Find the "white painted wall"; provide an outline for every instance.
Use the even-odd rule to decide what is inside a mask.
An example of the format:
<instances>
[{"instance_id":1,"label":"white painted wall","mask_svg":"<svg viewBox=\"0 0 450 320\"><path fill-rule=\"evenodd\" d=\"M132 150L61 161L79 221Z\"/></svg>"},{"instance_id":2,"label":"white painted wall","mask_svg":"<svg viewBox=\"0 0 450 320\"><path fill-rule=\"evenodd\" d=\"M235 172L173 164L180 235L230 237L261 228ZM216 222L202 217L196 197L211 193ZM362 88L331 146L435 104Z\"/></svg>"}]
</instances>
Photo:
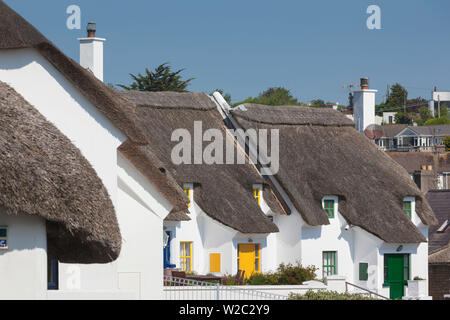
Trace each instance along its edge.
<instances>
[{"instance_id":1,"label":"white painted wall","mask_svg":"<svg viewBox=\"0 0 450 320\"><path fill-rule=\"evenodd\" d=\"M8 215L0 208L0 226L8 226L8 250L0 250L0 285L2 289L0 292L0 300L9 299L46 299L47 295L47 258L46 225L45 220L37 216L33 216L22 214L16 216Z\"/></svg>"},{"instance_id":2,"label":"white painted wall","mask_svg":"<svg viewBox=\"0 0 450 320\"><path fill-rule=\"evenodd\" d=\"M34 49L0 50L0 80L9 84L64 134L69 138L91 164L107 189L115 207L123 239L123 246L119 259L111 263L83 265L69 264L59 264L59 291L52 291L49 295L49 299L62 299L70 297L93 297L114 298L128 296L135 293L137 298L156 299L162 297L162 221L171 210L171 206L167 200L163 198L151 183L122 156L117 156L117 149L127 138L62 75L44 58ZM47 277L44 273L45 288L47 287Z\"/></svg>"},{"instance_id":3,"label":"white painted wall","mask_svg":"<svg viewBox=\"0 0 450 320\"><path fill-rule=\"evenodd\" d=\"M117 214L122 236L122 248L121 253L117 261L117 280L116 289L135 292L138 299L162 299L163 271L163 220L172 208L171 204L161 196L152 184L141 174L136 169L123 155L118 154L118 175L119 197Z\"/></svg>"},{"instance_id":4,"label":"white painted wall","mask_svg":"<svg viewBox=\"0 0 450 320\"><path fill-rule=\"evenodd\" d=\"M320 269L316 272L318 278L322 280L322 267L323 251L337 251L337 274L346 277L348 281L352 282L354 278L353 266L354 252L354 240L353 231L345 229L347 222L339 212L338 198L334 196L328 196L323 199L332 199L335 203L335 217L330 220L330 225L317 226L313 227L305 224L302 230L302 265L313 265Z\"/></svg>"}]
</instances>

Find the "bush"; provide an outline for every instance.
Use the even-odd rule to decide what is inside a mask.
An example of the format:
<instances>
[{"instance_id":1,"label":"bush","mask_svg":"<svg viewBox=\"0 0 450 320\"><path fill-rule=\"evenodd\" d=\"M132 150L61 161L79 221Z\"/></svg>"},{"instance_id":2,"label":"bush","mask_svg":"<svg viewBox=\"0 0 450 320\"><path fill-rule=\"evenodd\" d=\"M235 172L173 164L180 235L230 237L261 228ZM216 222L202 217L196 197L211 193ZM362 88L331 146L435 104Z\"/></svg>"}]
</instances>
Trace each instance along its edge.
<instances>
[{"instance_id":1,"label":"bush","mask_svg":"<svg viewBox=\"0 0 450 320\"><path fill-rule=\"evenodd\" d=\"M317 268L313 266L304 267L299 263L297 261L296 265L288 264L282 264L278 267L276 272L272 272L264 273L254 274L244 281L244 284L251 285L301 285L304 281L314 280L316 276L315 271L316 273Z\"/></svg>"},{"instance_id":2,"label":"bush","mask_svg":"<svg viewBox=\"0 0 450 320\"><path fill-rule=\"evenodd\" d=\"M328 291L320 290L316 292L312 291L313 290L308 290L304 295L296 294L290 294L288 299L291 300L380 300L375 298L371 298L360 294L340 293L333 291Z\"/></svg>"}]
</instances>

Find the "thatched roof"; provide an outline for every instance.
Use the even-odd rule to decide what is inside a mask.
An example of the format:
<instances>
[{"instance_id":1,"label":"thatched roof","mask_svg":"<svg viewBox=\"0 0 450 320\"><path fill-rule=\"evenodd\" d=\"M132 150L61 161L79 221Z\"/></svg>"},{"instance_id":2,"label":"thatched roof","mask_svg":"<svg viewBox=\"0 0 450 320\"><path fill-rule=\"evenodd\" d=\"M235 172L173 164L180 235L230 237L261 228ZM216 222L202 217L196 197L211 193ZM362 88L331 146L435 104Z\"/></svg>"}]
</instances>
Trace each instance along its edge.
<instances>
[{"instance_id":1,"label":"thatched roof","mask_svg":"<svg viewBox=\"0 0 450 320\"><path fill-rule=\"evenodd\" d=\"M172 148L179 142L171 142L172 133L175 129L184 128L188 130L193 138L194 121L202 121L203 132L211 128L219 129L225 139L228 133L214 102L207 95L200 93L150 92L122 91L122 96L138 104L138 117L150 143L148 147L141 147L153 151L158 158L162 160L165 166L173 175L180 186L186 183L194 183L194 200L206 214L225 225L244 233L264 233L277 232L278 228L264 214L253 197L252 186L257 183L265 183L255 168L249 164L238 165L234 164L190 164L174 165L171 159ZM244 152L239 149L235 148L235 152Z\"/></svg>"},{"instance_id":2,"label":"thatched roof","mask_svg":"<svg viewBox=\"0 0 450 320\"><path fill-rule=\"evenodd\" d=\"M450 190L434 190L427 193L426 197L437 218L438 222L435 226L430 227L429 232L429 242L430 262L443 262L450 263Z\"/></svg>"},{"instance_id":3,"label":"thatched roof","mask_svg":"<svg viewBox=\"0 0 450 320\"><path fill-rule=\"evenodd\" d=\"M402 210L403 197L415 196L417 212L423 222L428 225L436 223L436 219L423 194L418 189L405 170L355 129L353 122L335 110L290 106L267 106L246 104L241 108L236 108L231 111L234 118L242 128L279 129L280 139L280 170L275 176L290 198L297 210L308 224L313 226L330 224L321 204L322 198L327 195L338 195L340 211L348 223L362 228L389 243L417 243L427 241Z\"/></svg>"},{"instance_id":4,"label":"thatched roof","mask_svg":"<svg viewBox=\"0 0 450 320\"><path fill-rule=\"evenodd\" d=\"M157 158L152 156L151 152L143 153L138 150L138 145L145 145L147 142L144 134L137 122L135 105L123 98L97 78L89 71L85 69L64 54L34 27L13 10L0 0L0 49L15 49L32 48L36 50L45 58L64 76L108 119L120 130L125 134L128 139L119 149L155 186L174 206L173 211L187 211L186 200L183 192L172 180L169 174L164 174L160 172Z\"/></svg>"},{"instance_id":5,"label":"thatched roof","mask_svg":"<svg viewBox=\"0 0 450 320\"><path fill-rule=\"evenodd\" d=\"M77 148L61 132L15 91L4 83L0 82L0 203L9 215L27 214L39 216L47 220L48 253L63 262L72 263L101 263L113 261L119 256L121 245L121 237L113 205L106 189L95 171Z\"/></svg>"},{"instance_id":6,"label":"thatched roof","mask_svg":"<svg viewBox=\"0 0 450 320\"><path fill-rule=\"evenodd\" d=\"M388 152L387 154L397 162L409 172L407 173L413 173L422 169L422 165L430 165L435 166L433 153L423 152ZM437 172L450 172L450 160L449 153L438 155L438 165Z\"/></svg>"},{"instance_id":7,"label":"thatched roof","mask_svg":"<svg viewBox=\"0 0 450 320\"><path fill-rule=\"evenodd\" d=\"M17 49L32 48L37 50L44 57L60 72L104 115L133 142L146 144L143 134L136 125L135 112L133 105L115 94L112 89L99 80L89 71L83 68L76 62L65 55L33 26L22 17L9 7L2 1L0 1L0 49Z\"/></svg>"}]
</instances>

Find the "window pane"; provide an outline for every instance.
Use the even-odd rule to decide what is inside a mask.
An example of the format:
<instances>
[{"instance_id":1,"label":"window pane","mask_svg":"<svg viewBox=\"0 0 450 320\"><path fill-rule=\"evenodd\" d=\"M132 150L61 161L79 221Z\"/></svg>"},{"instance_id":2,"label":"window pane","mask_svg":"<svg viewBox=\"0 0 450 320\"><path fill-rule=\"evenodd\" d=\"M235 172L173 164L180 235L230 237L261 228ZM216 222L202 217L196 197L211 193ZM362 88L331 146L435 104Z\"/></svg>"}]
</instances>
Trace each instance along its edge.
<instances>
[{"instance_id":1,"label":"window pane","mask_svg":"<svg viewBox=\"0 0 450 320\"><path fill-rule=\"evenodd\" d=\"M185 255L187 256L191 256L191 248L190 243L186 243L185 246Z\"/></svg>"},{"instance_id":2,"label":"window pane","mask_svg":"<svg viewBox=\"0 0 450 320\"><path fill-rule=\"evenodd\" d=\"M7 229L5 228L0 228L0 237L7 237Z\"/></svg>"},{"instance_id":3,"label":"window pane","mask_svg":"<svg viewBox=\"0 0 450 320\"><path fill-rule=\"evenodd\" d=\"M191 261L191 260L190 258L186 258L185 262L186 260L185 266L186 264L186 271L191 271L190 265Z\"/></svg>"},{"instance_id":4,"label":"window pane","mask_svg":"<svg viewBox=\"0 0 450 320\"><path fill-rule=\"evenodd\" d=\"M255 246L255 257L259 257L259 246L257 243Z\"/></svg>"}]
</instances>

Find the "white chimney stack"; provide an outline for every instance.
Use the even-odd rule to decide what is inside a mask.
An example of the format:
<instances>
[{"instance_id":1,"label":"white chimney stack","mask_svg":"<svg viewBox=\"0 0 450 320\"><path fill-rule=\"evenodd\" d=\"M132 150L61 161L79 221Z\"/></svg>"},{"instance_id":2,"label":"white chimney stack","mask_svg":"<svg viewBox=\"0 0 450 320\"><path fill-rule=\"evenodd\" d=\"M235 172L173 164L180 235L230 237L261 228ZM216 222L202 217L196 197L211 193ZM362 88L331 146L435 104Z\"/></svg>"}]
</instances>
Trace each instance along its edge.
<instances>
[{"instance_id":1,"label":"white chimney stack","mask_svg":"<svg viewBox=\"0 0 450 320\"><path fill-rule=\"evenodd\" d=\"M80 65L85 68L90 70L97 78L103 81L103 44L106 39L96 37L96 23L88 23L87 29L88 37L86 38L79 38L80 44Z\"/></svg>"},{"instance_id":2,"label":"white chimney stack","mask_svg":"<svg viewBox=\"0 0 450 320\"><path fill-rule=\"evenodd\" d=\"M367 127L372 124L375 124L375 94L379 91L369 89L369 78L361 78L361 90L354 92L354 120L356 124L356 129L361 132L364 132Z\"/></svg>"}]
</instances>

